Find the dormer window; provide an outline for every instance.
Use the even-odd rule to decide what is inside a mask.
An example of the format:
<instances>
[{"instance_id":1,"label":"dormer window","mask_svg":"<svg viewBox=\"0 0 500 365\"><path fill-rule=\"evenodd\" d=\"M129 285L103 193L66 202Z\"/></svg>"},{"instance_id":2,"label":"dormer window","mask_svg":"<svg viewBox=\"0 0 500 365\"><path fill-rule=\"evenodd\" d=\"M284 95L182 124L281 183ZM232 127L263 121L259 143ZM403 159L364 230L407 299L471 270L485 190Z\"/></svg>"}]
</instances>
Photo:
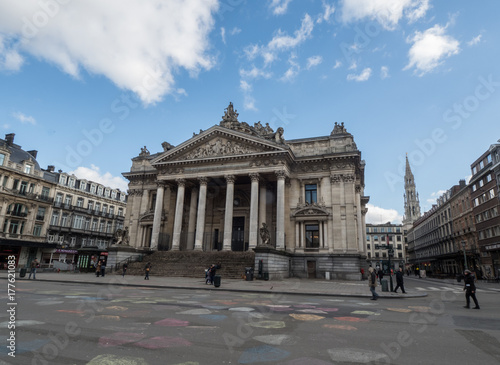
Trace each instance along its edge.
<instances>
[{"instance_id":1,"label":"dormer window","mask_svg":"<svg viewBox=\"0 0 500 365\"><path fill-rule=\"evenodd\" d=\"M90 192L93 194L97 193L96 192L96 186L97 185L93 184L92 183Z\"/></svg>"},{"instance_id":2,"label":"dormer window","mask_svg":"<svg viewBox=\"0 0 500 365\"><path fill-rule=\"evenodd\" d=\"M67 176L61 175L60 178L59 183L62 185L66 185L67 178L65 177Z\"/></svg>"},{"instance_id":3,"label":"dormer window","mask_svg":"<svg viewBox=\"0 0 500 365\"><path fill-rule=\"evenodd\" d=\"M1 153L0 154L0 166L3 166L5 159L5 154Z\"/></svg>"},{"instance_id":4,"label":"dormer window","mask_svg":"<svg viewBox=\"0 0 500 365\"><path fill-rule=\"evenodd\" d=\"M101 196L103 195L103 188L104 187L100 186L98 188L98 195Z\"/></svg>"},{"instance_id":5,"label":"dormer window","mask_svg":"<svg viewBox=\"0 0 500 365\"><path fill-rule=\"evenodd\" d=\"M24 169L24 173L29 174L30 174L32 170L32 166L30 165L25 165Z\"/></svg>"},{"instance_id":6,"label":"dormer window","mask_svg":"<svg viewBox=\"0 0 500 365\"><path fill-rule=\"evenodd\" d=\"M75 186L75 180L74 178L70 178L69 181L69 187L74 188Z\"/></svg>"},{"instance_id":7,"label":"dormer window","mask_svg":"<svg viewBox=\"0 0 500 365\"><path fill-rule=\"evenodd\" d=\"M80 183L80 189L84 191L86 190L86 183L82 181Z\"/></svg>"}]
</instances>

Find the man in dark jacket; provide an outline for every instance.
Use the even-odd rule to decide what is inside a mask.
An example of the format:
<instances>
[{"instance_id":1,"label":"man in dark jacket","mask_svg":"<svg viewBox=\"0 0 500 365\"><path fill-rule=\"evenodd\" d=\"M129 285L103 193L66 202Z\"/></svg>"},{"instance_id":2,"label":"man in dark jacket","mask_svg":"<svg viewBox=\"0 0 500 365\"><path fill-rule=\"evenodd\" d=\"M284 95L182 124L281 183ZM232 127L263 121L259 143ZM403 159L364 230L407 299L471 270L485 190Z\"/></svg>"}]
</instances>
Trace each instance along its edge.
<instances>
[{"instance_id":1,"label":"man in dark jacket","mask_svg":"<svg viewBox=\"0 0 500 365\"><path fill-rule=\"evenodd\" d=\"M394 290L395 294L397 292L398 288L401 288L403 294L407 293L405 292L403 280L404 276L402 267L399 267L398 271L396 273L396 279L397 285L395 289Z\"/></svg>"},{"instance_id":2,"label":"man in dark jacket","mask_svg":"<svg viewBox=\"0 0 500 365\"><path fill-rule=\"evenodd\" d=\"M465 270L464 273L464 283L465 283L464 287L466 299L466 306L463 307L466 308L470 308L470 298L471 296L476 306L472 309L480 309L476 295L475 296L476 289L474 281L475 279L470 270Z\"/></svg>"}]
</instances>

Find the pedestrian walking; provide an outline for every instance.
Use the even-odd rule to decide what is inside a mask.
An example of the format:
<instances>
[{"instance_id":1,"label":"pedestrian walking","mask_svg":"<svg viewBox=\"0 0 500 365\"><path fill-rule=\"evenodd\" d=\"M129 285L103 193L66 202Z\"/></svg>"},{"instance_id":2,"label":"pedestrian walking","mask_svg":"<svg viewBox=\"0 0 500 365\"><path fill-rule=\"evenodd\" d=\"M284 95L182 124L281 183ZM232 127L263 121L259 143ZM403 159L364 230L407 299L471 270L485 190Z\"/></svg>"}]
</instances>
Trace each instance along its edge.
<instances>
[{"instance_id":1,"label":"pedestrian walking","mask_svg":"<svg viewBox=\"0 0 500 365\"><path fill-rule=\"evenodd\" d=\"M124 263L122 269L122 277L124 277L128 268L128 264L126 263Z\"/></svg>"},{"instance_id":2,"label":"pedestrian walking","mask_svg":"<svg viewBox=\"0 0 500 365\"><path fill-rule=\"evenodd\" d=\"M402 267L400 267L396 273L396 281L397 285L395 289L394 290L395 293L397 293L398 288L401 288L402 293L406 294L404 287L404 275Z\"/></svg>"},{"instance_id":3,"label":"pedestrian walking","mask_svg":"<svg viewBox=\"0 0 500 365\"><path fill-rule=\"evenodd\" d=\"M96 271L96 277L99 277L101 273L101 261L99 260L96 265L95 267Z\"/></svg>"},{"instance_id":4,"label":"pedestrian walking","mask_svg":"<svg viewBox=\"0 0 500 365\"><path fill-rule=\"evenodd\" d=\"M380 285L382 285L382 281L384 274L382 268L379 268L378 272L377 273L379 279Z\"/></svg>"},{"instance_id":5,"label":"pedestrian walking","mask_svg":"<svg viewBox=\"0 0 500 365\"><path fill-rule=\"evenodd\" d=\"M372 297L371 300L377 300L379 296L376 292L375 289L375 288L377 285L377 280L375 272L373 268L371 266L369 269L369 280L368 280L371 293L372 293Z\"/></svg>"},{"instance_id":6,"label":"pedestrian walking","mask_svg":"<svg viewBox=\"0 0 500 365\"><path fill-rule=\"evenodd\" d=\"M31 279L31 275L33 275L33 279L36 280L36 270L39 266L39 264L36 258L31 262L30 267L30 271L29 278L27 279Z\"/></svg>"},{"instance_id":7,"label":"pedestrian walking","mask_svg":"<svg viewBox=\"0 0 500 365\"><path fill-rule=\"evenodd\" d=\"M101 264L100 268L101 270L101 276L104 277L105 275L105 270L106 266L105 261L102 261Z\"/></svg>"},{"instance_id":8,"label":"pedestrian walking","mask_svg":"<svg viewBox=\"0 0 500 365\"><path fill-rule=\"evenodd\" d=\"M473 300L476 306L472 309L480 309L475 293L476 291L475 283L474 282L475 278L472 274L470 270L465 270L464 273L464 281L465 285L463 290L467 292L465 293L466 299L466 306L463 307L466 308L470 308L470 298L472 297Z\"/></svg>"},{"instance_id":9,"label":"pedestrian walking","mask_svg":"<svg viewBox=\"0 0 500 365\"><path fill-rule=\"evenodd\" d=\"M144 280L149 280L149 276L152 266L150 262L148 262L145 267L145 276Z\"/></svg>"}]
</instances>

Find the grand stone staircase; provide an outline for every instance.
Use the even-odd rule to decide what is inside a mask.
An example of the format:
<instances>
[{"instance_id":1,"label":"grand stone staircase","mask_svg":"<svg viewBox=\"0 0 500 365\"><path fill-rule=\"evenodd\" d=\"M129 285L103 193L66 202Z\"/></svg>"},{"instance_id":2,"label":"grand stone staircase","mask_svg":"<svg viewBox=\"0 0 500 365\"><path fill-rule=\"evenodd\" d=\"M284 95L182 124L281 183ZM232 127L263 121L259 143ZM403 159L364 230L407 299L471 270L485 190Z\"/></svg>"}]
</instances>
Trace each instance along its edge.
<instances>
[{"instance_id":1,"label":"grand stone staircase","mask_svg":"<svg viewBox=\"0 0 500 365\"><path fill-rule=\"evenodd\" d=\"M254 268L255 254L253 251L238 252L226 251L203 252L193 251L159 251L143 257L143 262L134 262L129 264L127 274L132 275L144 275L144 268L149 261L152 266L149 276L182 277L191 277L204 278L205 274L205 269L209 268L212 264L220 263L221 269L217 270L217 274L220 274L223 278L234 279L242 278L245 273L245 268L249 267ZM115 273L121 274L122 271L120 267Z\"/></svg>"}]
</instances>

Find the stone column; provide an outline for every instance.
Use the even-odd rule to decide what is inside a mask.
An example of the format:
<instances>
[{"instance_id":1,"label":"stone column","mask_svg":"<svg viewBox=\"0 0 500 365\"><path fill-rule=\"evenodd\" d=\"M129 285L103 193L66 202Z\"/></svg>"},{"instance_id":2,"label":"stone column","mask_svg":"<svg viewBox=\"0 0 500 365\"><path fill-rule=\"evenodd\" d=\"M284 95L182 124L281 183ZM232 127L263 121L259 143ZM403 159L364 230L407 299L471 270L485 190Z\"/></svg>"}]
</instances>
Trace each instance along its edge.
<instances>
[{"instance_id":1,"label":"stone column","mask_svg":"<svg viewBox=\"0 0 500 365\"><path fill-rule=\"evenodd\" d=\"M341 244L342 240L341 231L341 222L340 183L342 176L338 174L330 175L331 185L332 216L330 227L330 245L329 247L331 251L341 251Z\"/></svg>"},{"instance_id":2,"label":"stone column","mask_svg":"<svg viewBox=\"0 0 500 365\"><path fill-rule=\"evenodd\" d=\"M155 206L153 225L151 243L151 250L157 250L159 241L160 230L162 217L163 206L164 190L164 183L158 182L157 186L157 190Z\"/></svg>"},{"instance_id":3,"label":"stone column","mask_svg":"<svg viewBox=\"0 0 500 365\"><path fill-rule=\"evenodd\" d=\"M281 250L285 249L285 226L284 222L285 210L285 179L286 175L285 171L275 171L278 179L277 184L277 216L276 239L276 249Z\"/></svg>"},{"instance_id":4,"label":"stone column","mask_svg":"<svg viewBox=\"0 0 500 365\"><path fill-rule=\"evenodd\" d=\"M264 184L260 186L259 209L259 231L262 226L263 223L266 223L266 194L267 192L266 185ZM258 239L259 244L262 244L262 240L259 234Z\"/></svg>"},{"instance_id":5,"label":"stone column","mask_svg":"<svg viewBox=\"0 0 500 365\"><path fill-rule=\"evenodd\" d=\"M176 181L178 185L176 205L174 220L174 225L172 245L172 250L180 250L180 241L182 226L183 211L185 188L185 179L177 179Z\"/></svg>"},{"instance_id":6,"label":"stone column","mask_svg":"<svg viewBox=\"0 0 500 365\"><path fill-rule=\"evenodd\" d=\"M205 224L206 204L207 186L208 180L205 176L198 179L200 184L198 203L197 222L196 227L195 250L200 251L203 249L203 241Z\"/></svg>"},{"instance_id":7,"label":"stone column","mask_svg":"<svg viewBox=\"0 0 500 365\"><path fill-rule=\"evenodd\" d=\"M249 249L254 248L257 246L259 234L258 235L259 230L258 221L258 203L259 181L259 174L255 173L250 174L251 182L251 192L250 215Z\"/></svg>"},{"instance_id":8,"label":"stone column","mask_svg":"<svg viewBox=\"0 0 500 365\"><path fill-rule=\"evenodd\" d=\"M194 248L195 240L195 228L197 223L196 220L197 211L198 191L198 187L193 187L191 191L190 207L189 212L188 230L187 235L188 233L187 242L187 250L191 250Z\"/></svg>"},{"instance_id":9,"label":"stone column","mask_svg":"<svg viewBox=\"0 0 500 365\"><path fill-rule=\"evenodd\" d=\"M232 236L233 215L234 193L234 185L235 177L236 176L232 175L225 176L227 185L226 190L225 218L224 223L223 250L231 250Z\"/></svg>"},{"instance_id":10,"label":"stone column","mask_svg":"<svg viewBox=\"0 0 500 365\"><path fill-rule=\"evenodd\" d=\"M357 186L359 187L356 187L356 210L358 234L358 247L359 253L365 253L365 251L364 238L365 234L363 230L363 216L361 210L361 187Z\"/></svg>"}]
</instances>

